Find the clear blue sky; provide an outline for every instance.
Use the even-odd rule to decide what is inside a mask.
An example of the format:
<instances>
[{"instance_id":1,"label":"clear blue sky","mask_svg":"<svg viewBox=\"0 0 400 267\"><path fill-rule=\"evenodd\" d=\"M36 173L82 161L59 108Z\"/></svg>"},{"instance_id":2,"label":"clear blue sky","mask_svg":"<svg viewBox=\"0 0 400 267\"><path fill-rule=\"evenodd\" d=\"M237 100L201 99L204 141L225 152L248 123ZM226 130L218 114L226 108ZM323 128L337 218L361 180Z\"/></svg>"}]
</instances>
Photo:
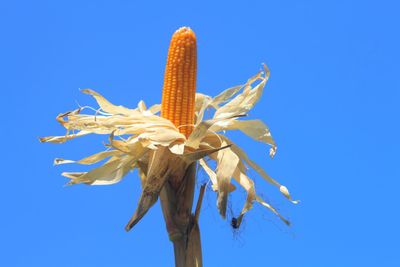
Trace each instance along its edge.
<instances>
[{"instance_id":1,"label":"clear blue sky","mask_svg":"<svg viewBox=\"0 0 400 267\"><path fill-rule=\"evenodd\" d=\"M400 186L399 142L400 88L399 75L400 71L399 2L395 1L215 1L180 2L171 1L115 1L1 1L0 16L0 60L2 124L0 133L2 141L0 203L0 266L66 266L118 266L173 266L172 246L168 241L159 204L128 234L123 230L134 209L140 190L136 172L117 185L100 187L79 186L63 187L67 180L59 175L62 171L79 169L72 165L52 167L54 157L77 159L100 150L107 137L90 137L78 139L62 145L40 144L37 137L65 133L55 120L57 114L77 107L77 103L94 105L91 98L80 93L79 88L93 88L116 103L134 107L141 98L150 104L160 101L164 66L170 36L178 27L188 25L197 33L199 62L198 91L213 95L230 86L239 84L259 70L263 61L271 68L271 77L261 101L250 114L265 121L269 125L278 144L278 155L272 160L267 157L267 149L245 137L234 136L270 174L289 187L293 196L303 201L294 207L252 171L258 190L292 220L293 226L288 228L266 210L258 206L247 214L242 231L236 233L217 215L214 193L207 194L201 217L201 226L205 267L218 266L339 266L400 266L400 220L397 191ZM233 202L233 211L240 209L235 203L245 197L238 191Z\"/></svg>"}]
</instances>

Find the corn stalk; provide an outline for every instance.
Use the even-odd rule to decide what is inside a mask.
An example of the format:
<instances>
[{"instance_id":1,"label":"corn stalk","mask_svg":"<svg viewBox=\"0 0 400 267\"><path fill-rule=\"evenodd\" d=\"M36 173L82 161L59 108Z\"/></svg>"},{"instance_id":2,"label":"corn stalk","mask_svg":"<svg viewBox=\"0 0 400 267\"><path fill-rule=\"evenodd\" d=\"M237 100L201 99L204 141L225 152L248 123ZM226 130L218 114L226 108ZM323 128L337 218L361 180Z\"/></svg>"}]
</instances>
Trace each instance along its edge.
<instances>
[{"instance_id":1,"label":"corn stalk","mask_svg":"<svg viewBox=\"0 0 400 267\"><path fill-rule=\"evenodd\" d=\"M205 184L201 188L194 215L191 212L192 208L195 184L196 168L196 164L192 163L187 169L185 174L179 187L175 188L170 182L166 182L160 194L160 199L166 225L170 240L172 241L174 246L175 262L175 267L190 267L194 266L198 267L202 267L202 257L200 233L198 221L199 217L202 200L205 188Z\"/></svg>"}]
</instances>

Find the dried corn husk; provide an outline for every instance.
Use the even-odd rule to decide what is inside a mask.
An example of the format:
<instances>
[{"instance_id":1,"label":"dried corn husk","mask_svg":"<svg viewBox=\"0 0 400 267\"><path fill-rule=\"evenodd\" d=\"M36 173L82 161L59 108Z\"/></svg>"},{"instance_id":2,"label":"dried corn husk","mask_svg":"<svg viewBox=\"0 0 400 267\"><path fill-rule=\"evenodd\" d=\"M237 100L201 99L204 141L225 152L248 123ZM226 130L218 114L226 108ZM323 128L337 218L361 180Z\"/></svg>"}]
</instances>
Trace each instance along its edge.
<instances>
[{"instance_id":1,"label":"dried corn husk","mask_svg":"<svg viewBox=\"0 0 400 267\"><path fill-rule=\"evenodd\" d=\"M104 164L87 172L66 172L61 175L71 179L68 184L106 185L119 182L130 170L138 167L142 185L142 194L135 213L127 227L128 230L139 221L157 200L165 182L172 177L183 176L185 169L192 163L197 161L210 178L213 190L218 193L217 205L221 215L225 218L228 195L237 188L231 182L231 178L247 192L247 197L238 219L239 225L244 214L250 209L255 201L269 209L287 224L289 223L278 211L256 194L254 183L246 173L248 167L252 168L267 181L278 188L282 194L294 204L299 202L292 199L287 188L272 178L241 149L221 133L230 130L239 130L255 140L271 146L269 153L272 158L276 151L276 144L267 126L260 120L246 120L242 119L260 98L269 76L269 71L264 64L264 71L258 73L242 85L235 86L226 90L214 98L197 92L195 106L195 126L191 135L187 138L168 120L157 115L161 106L157 104L147 109L146 104L142 101L133 109L112 104L97 92L89 89L82 90L83 93L90 95L96 100L100 108L93 114L85 114L84 111L95 109L84 107L58 115L57 120L67 131L65 135L40 138L40 142L62 143L78 137L94 134L109 134L109 142L106 146L106 150L76 161L57 158L54 165L70 163L89 165L108 159ZM210 120L203 120L206 109L212 109L216 111ZM216 170L212 169L206 161L216 161Z\"/></svg>"}]
</instances>

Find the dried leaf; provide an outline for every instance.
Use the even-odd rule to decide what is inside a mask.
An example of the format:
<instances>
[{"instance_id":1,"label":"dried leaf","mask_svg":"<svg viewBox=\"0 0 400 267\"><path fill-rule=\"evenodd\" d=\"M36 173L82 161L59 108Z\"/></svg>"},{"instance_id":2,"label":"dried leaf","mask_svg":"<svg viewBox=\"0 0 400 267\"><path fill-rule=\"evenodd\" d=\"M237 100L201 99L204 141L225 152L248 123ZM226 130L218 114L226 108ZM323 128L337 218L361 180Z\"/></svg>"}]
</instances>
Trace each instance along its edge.
<instances>
[{"instance_id":1,"label":"dried leaf","mask_svg":"<svg viewBox=\"0 0 400 267\"><path fill-rule=\"evenodd\" d=\"M195 106L195 112L196 118L195 123L196 125L200 123L203 119L204 114L207 109L209 106L212 100L212 98L211 97L200 93L196 93Z\"/></svg>"},{"instance_id":2,"label":"dried leaf","mask_svg":"<svg viewBox=\"0 0 400 267\"><path fill-rule=\"evenodd\" d=\"M69 140L89 134L91 133L86 131L85 131L81 131L75 134L68 134L64 136L51 136L47 137L39 138L40 142L58 143L63 143Z\"/></svg>"},{"instance_id":3,"label":"dried leaf","mask_svg":"<svg viewBox=\"0 0 400 267\"><path fill-rule=\"evenodd\" d=\"M147 109L146 105L143 100L140 100L138 104L138 108L137 106L138 111L142 112L142 113L146 111Z\"/></svg>"},{"instance_id":4,"label":"dried leaf","mask_svg":"<svg viewBox=\"0 0 400 267\"><path fill-rule=\"evenodd\" d=\"M235 116L227 118L219 118L203 121L195 127L193 131L186 142L186 146L196 149L198 148L201 142L208 132L209 128L213 126L216 123L225 120L229 120L235 118L241 117L243 115L235 115Z\"/></svg>"},{"instance_id":5,"label":"dried leaf","mask_svg":"<svg viewBox=\"0 0 400 267\"><path fill-rule=\"evenodd\" d=\"M212 183L212 187L213 191L217 191L218 189L218 184L216 174L208 165L204 159L200 159L199 162L200 165L209 177Z\"/></svg>"},{"instance_id":6,"label":"dried leaf","mask_svg":"<svg viewBox=\"0 0 400 267\"><path fill-rule=\"evenodd\" d=\"M137 111L121 106L117 106L112 104L101 95L93 90L89 89L83 89L82 92L89 95L93 96L102 110L111 114L115 114L130 115L135 114Z\"/></svg>"},{"instance_id":7,"label":"dried leaf","mask_svg":"<svg viewBox=\"0 0 400 267\"><path fill-rule=\"evenodd\" d=\"M239 85L229 88L225 90L221 93L213 98L212 100L212 104L213 106L217 106L228 101L230 99L236 94L243 88L251 84L256 81L256 80L261 79L262 72L260 71L255 75L248 79L248 81L243 85Z\"/></svg>"},{"instance_id":8,"label":"dried leaf","mask_svg":"<svg viewBox=\"0 0 400 267\"><path fill-rule=\"evenodd\" d=\"M279 189L282 194L293 203L296 204L297 204L301 201L297 200L293 200L289 193L289 192L286 186L281 185Z\"/></svg>"},{"instance_id":9,"label":"dried leaf","mask_svg":"<svg viewBox=\"0 0 400 267\"><path fill-rule=\"evenodd\" d=\"M267 126L260 120L238 120L233 119L229 120L225 120L216 122L209 130L216 132L230 130L239 130L250 137L257 141L263 142L272 146L271 150L271 158L275 153L276 149L276 145Z\"/></svg>"},{"instance_id":10,"label":"dried leaf","mask_svg":"<svg viewBox=\"0 0 400 267\"><path fill-rule=\"evenodd\" d=\"M130 142L122 141L113 139L114 137L113 133L109 136L110 146L122 152L131 156L132 156L132 159L136 161L140 159L144 154L148 152L149 149L140 142L136 140L130 140Z\"/></svg>"},{"instance_id":11,"label":"dried leaf","mask_svg":"<svg viewBox=\"0 0 400 267\"><path fill-rule=\"evenodd\" d=\"M134 161L131 156L126 156L122 158L116 157L112 157L108 162L101 166L90 171L77 176L76 173L70 173L66 172L61 174L64 176L72 179L68 184L76 184L83 183L93 185L107 185L116 183L120 181L128 172L130 170L134 168Z\"/></svg>"},{"instance_id":12,"label":"dried leaf","mask_svg":"<svg viewBox=\"0 0 400 267\"><path fill-rule=\"evenodd\" d=\"M221 93L213 98L211 102L213 104L217 106L222 103L226 102L227 101L235 95L238 91L244 87L244 85L238 85L233 87L232 87L225 90Z\"/></svg>"},{"instance_id":13,"label":"dried leaf","mask_svg":"<svg viewBox=\"0 0 400 267\"><path fill-rule=\"evenodd\" d=\"M230 145L227 145L217 148L203 149L192 152L186 153L180 156L187 164L197 161L211 154L227 148L231 146Z\"/></svg>"},{"instance_id":14,"label":"dried leaf","mask_svg":"<svg viewBox=\"0 0 400 267\"><path fill-rule=\"evenodd\" d=\"M185 148L185 144L183 143L172 143L174 144L170 144L169 147L170 151L174 154L178 155L182 155L184 152Z\"/></svg>"},{"instance_id":15,"label":"dried leaf","mask_svg":"<svg viewBox=\"0 0 400 267\"><path fill-rule=\"evenodd\" d=\"M160 192L169 175L171 171L170 165L172 160L172 155L166 147L160 147L157 151L152 151L149 160L148 171L146 177L146 181L142 190L142 193L138 203L138 205L134 214L128 223L125 228L127 232L128 231L141 220L141 219L154 204L157 200Z\"/></svg>"},{"instance_id":16,"label":"dried leaf","mask_svg":"<svg viewBox=\"0 0 400 267\"><path fill-rule=\"evenodd\" d=\"M119 151L113 150L109 150L111 151L105 151L94 154L90 156L77 161L71 160L67 160L59 158L56 158L54 161L54 165L58 165L70 163L75 163L79 164L90 165L98 162L112 156L122 156L122 153Z\"/></svg>"},{"instance_id":17,"label":"dried leaf","mask_svg":"<svg viewBox=\"0 0 400 267\"><path fill-rule=\"evenodd\" d=\"M233 174L233 178L244 188L247 193L247 197L245 203L239 216L237 219L237 227L240 227L244 214L251 209L253 205L253 201L255 200L256 196L255 188L254 186L254 182L246 175L244 166L240 161L239 163Z\"/></svg>"},{"instance_id":18,"label":"dried leaf","mask_svg":"<svg viewBox=\"0 0 400 267\"><path fill-rule=\"evenodd\" d=\"M257 203L258 202L265 207L269 209L275 214L284 222L289 226L290 224L290 222L286 219L280 214L279 215L279 211L278 213L277 210L268 203L263 200L260 196L257 196L256 199Z\"/></svg>"},{"instance_id":19,"label":"dried leaf","mask_svg":"<svg viewBox=\"0 0 400 267\"><path fill-rule=\"evenodd\" d=\"M252 80L249 80L244 89L242 93L238 94L237 96L227 103L221 107L217 109L214 115L214 118L225 118L235 116L241 114L246 114L254 106L261 96L265 85L267 81L269 76L260 77L261 75ZM260 83L253 88L252 89L251 84L257 79L262 79Z\"/></svg>"},{"instance_id":20,"label":"dried leaf","mask_svg":"<svg viewBox=\"0 0 400 267\"><path fill-rule=\"evenodd\" d=\"M228 146L228 148L218 151L217 158L217 173L216 171L218 186L218 196L217 205L221 215L225 218L226 214L226 208L229 189L230 180L237 165L239 161L238 157ZM228 144L222 141L222 146L226 146Z\"/></svg>"},{"instance_id":21,"label":"dried leaf","mask_svg":"<svg viewBox=\"0 0 400 267\"><path fill-rule=\"evenodd\" d=\"M56 120L68 130L65 136L52 136L40 138L40 142L62 143L71 139L92 133L99 134L109 134L110 143L105 146L116 149L98 153L77 161L60 159L55 159L55 165L70 163L87 164L93 164L109 158L103 165L88 172L67 172L62 174L71 179L70 184L82 183L91 184L112 184L121 180L131 169L138 167L143 190L136 210L126 229L128 230L140 220L157 200L166 180L170 178L170 183L179 182L179 178L184 176L184 172L189 164L198 161L210 178L214 190L218 191L218 200L217 204L221 215L225 217L228 194L234 190L235 186L231 184L231 177L247 192L247 199L237 220L239 226L245 213L252 207L254 200L256 200L279 216L285 223L289 223L269 204L256 195L254 183L246 174L246 164L252 168L269 182L277 187L284 196L294 203L299 203L292 199L287 188L268 176L262 168L249 158L245 152L235 145L226 137L215 132L230 130L238 130L258 141L271 145L269 156L273 157L276 151L276 145L267 126L261 120L237 120L237 118L244 116L259 100L269 76L269 69L264 64L264 72L259 72L248 80L245 84L232 87L213 98L203 94L196 93L195 111L196 121L194 130L188 139L182 135L172 122L154 114L159 113L161 105L157 104L148 109L143 101L139 102L136 109L131 109L121 106L114 105L97 92L86 88L81 92L93 96L100 107L99 109L84 107L58 115ZM209 108L216 109L213 118L209 120L203 120L205 111ZM216 171L212 170L203 158L208 157L216 161ZM96 112L91 115L82 112L89 109ZM121 140L115 140L114 136L121 136Z\"/></svg>"},{"instance_id":22,"label":"dried leaf","mask_svg":"<svg viewBox=\"0 0 400 267\"><path fill-rule=\"evenodd\" d=\"M212 184L212 190L214 191L218 191L218 184L216 174L208 165L204 159L200 159L199 162L199 163L203 169L209 177ZM229 186L229 193L230 193L236 190L236 186L234 184L230 183Z\"/></svg>"},{"instance_id":23,"label":"dried leaf","mask_svg":"<svg viewBox=\"0 0 400 267\"><path fill-rule=\"evenodd\" d=\"M153 131L149 130L137 136L140 141L145 140L150 142L154 145L157 145L168 146L172 143L176 142L178 143L179 142L183 143L185 140L185 136L180 133L177 131L170 129L164 129L161 131Z\"/></svg>"},{"instance_id":24,"label":"dried leaf","mask_svg":"<svg viewBox=\"0 0 400 267\"><path fill-rule=\"evenodd\" d=\"M296 204L300 201L296 200L293 200L288 191L283 190L282 192L281 188L287 188L285 187L280 184L275 180L268 175L260 166L250 159L244 151L234 144L231 149L252 168L258 173L267 181L276 186L279 188L282 194L294 204Z\"/></svg>"},{"instance_id":25,"label":"dried leaf","mask_svg":"<svg viewBox=\"0 0 400 267\"><path fill-rule=\"evenodd\" d=\"M160 104L156 104L152 106L147 110L153 114L157 114L156 113L160 112L161 108L161 105Z\"/></svg>"}]
</instances>

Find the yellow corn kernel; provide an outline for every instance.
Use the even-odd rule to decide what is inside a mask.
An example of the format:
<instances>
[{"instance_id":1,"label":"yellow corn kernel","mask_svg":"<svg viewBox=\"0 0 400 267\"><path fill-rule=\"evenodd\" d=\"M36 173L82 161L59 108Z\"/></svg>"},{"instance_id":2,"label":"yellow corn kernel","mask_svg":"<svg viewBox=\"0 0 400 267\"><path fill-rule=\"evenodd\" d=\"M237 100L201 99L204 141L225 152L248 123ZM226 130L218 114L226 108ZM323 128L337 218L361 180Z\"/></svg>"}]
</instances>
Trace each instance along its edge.
<instances>
[{"instance_id":1,"label":"yellow corn kernel","mask_svg":"<svg viewBox=\"0 0 400 267\"><path fill-rule=\"evenodd\" d=\"M188 137L192 131L195 117L194 111L195 103L196 80L197 68L197 47L195 34L189 27L182 27L173 34L170 44L165 72L162 99L161 116L172 121L181 133Z\"/></svg>"}]
</instances>

